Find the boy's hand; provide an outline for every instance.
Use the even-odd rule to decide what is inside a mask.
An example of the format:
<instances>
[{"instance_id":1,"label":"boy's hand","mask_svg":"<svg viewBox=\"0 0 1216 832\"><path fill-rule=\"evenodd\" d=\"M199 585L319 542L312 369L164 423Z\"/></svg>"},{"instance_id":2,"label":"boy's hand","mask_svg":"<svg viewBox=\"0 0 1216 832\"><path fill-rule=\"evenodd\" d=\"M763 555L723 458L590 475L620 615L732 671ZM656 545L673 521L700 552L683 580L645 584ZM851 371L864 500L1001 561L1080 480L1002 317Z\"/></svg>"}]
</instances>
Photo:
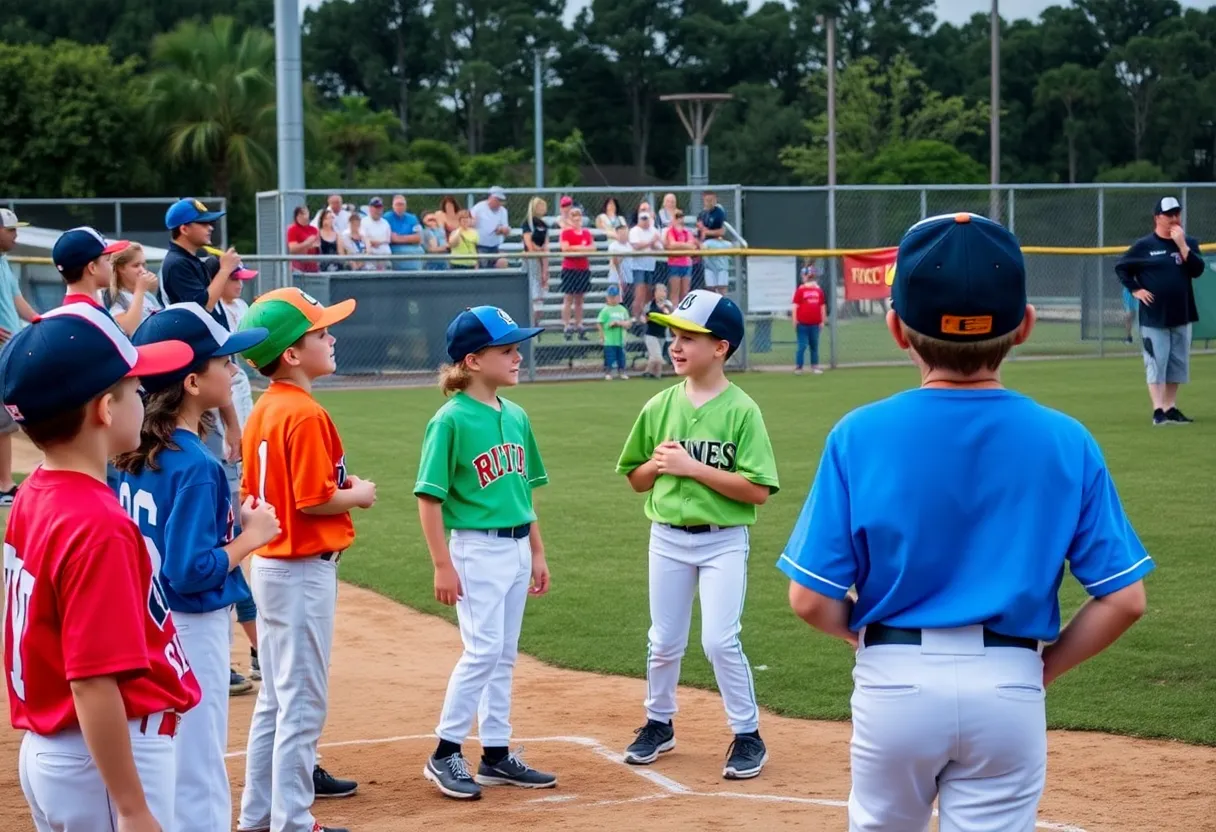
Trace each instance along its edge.
<instances>
[{"instance_id":1,"label":"boy's hand","mask_svg":"<svg viewBox=\"0 0 1216 832\"><path fill-rule=\"evenodd\" d=\"M548 592L550 583L550 572L545 558L543 554L533 555L532 564L531 586L528 593L535 596L542 596Z\"/></svg>"},{"instance_id":2,"label":"boy's hand","mask_svg":"<svg viewBox=\"0 0 1216 832\"><path fill-rule=\"evenodd\" d=\"M258 502L257 503L252 495L246 497L241 506L240 514L243 533L248 533L255 542L255 548L259 548L268 544L280 534L281 527L273 506L265 500Z\"/></svg>"},{"instance_id":3,"label":"boy's hand","mask_svg":"<svg viewBox=\"0 0 1216 832\"><path fill-rule=\"evenodd\" d=\"M668 475L688 477L692 475L699 463L690 456L684 446L673 440L667 440L655 448L652 458L655 462L659 473Z\"/></svg>"},{"instance_id":4,"label":"boy's hand","mask_svg":"<svg viewBox=\"0 0 1216 832\"><path fill-rule=\"evenodd\" d=\"M452 564L448 564L436 567L434 579L434 592L436 600L445 605L453 607L463 596L462 589L458 574Z\"/></svg>"},{"instance_id":5,"label":"boy's hand","mask_svg":"<svg viewBox=\"0 0 1216 832\"><path fill-rule=\"evenodd\" d=\"M142 811L136 814L127 816L119 815L117 823L117 832L163 832L162 828L156 820L149 809L145 807Z\"/></svg>"},{"instance_id":6,"label":"boy's hand","mask_svg":"<svg viewBox=\"0 0 1216 832\"><path fill-rule=\"evenodd\" d=\"M360 508L367 509L371 508L375 503L377 498L376 489L376 485L371 480L363 480L355 476L351 475L347 477L347 486L352 492L357 504Z\"/></svg>"}]
</instances>

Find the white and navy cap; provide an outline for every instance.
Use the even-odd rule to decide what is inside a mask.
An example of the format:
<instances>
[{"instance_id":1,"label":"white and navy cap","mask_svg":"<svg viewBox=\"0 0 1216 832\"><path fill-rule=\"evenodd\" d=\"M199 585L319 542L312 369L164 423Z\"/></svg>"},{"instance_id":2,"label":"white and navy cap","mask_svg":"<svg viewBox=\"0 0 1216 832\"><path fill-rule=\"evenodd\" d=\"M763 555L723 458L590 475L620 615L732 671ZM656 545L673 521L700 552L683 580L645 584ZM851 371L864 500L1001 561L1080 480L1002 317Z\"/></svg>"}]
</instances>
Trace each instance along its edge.
<instances>
[{"instance_id":1,"label":"white and navy cap","mask_svg":"<svg viewBox=\"0 0 1216 832\"><path fill-rule=\"evenodd\" d=\"M741 344L744 336L744 316L739 307L730 299L713 291L695 290L684 297L672 313L649 313L648 318L656 323L678 330L712 335L719 339L727 341L730 346L726 356L728 360Z\"/></svg>"},{"instance_id":2,"label":"white and navy cap","mask_svg":"<svg viewBox=\"0 0 1216 832\"><path fill-rule=\"evenodd\" d=\"M1175 213L1181 213L1182 207L1178 199L1172 196L1166 196L1157 201L1154 211L1154 216L1159 215Z\"/></svg>"},{"instance_id":3,"label":"white and navy cap","mask_svg":"<svg viewBox=\"0 0 1216 832\"><path fill-rule=\"evenodd\" d=\"M49 311L14 336L0 354L0 390L5 405L15 422L40 421L84 405L125 378L172 372L190 363L194 354L189 345L179 340L167 340L141 347L135 346L114 320L101 309L84 302L69 304Z\"/></svg>"},{"instance_id":4,"label":"white and navy cap","mask_svg":"<svg viewBox=\"0 0 1216 832\"><path fill-rule=\"evenodd\" d=\"M192 372L199 372L211 358L231 356L256 346L266 339L269 334L266 328L252 327L231 334L196 302L184 302L170 305L148 317L136 330L131 341L138 346L145 346L173 340L186 343L191 351L191 359L188 364L165 373L145 374L141 377L141 384L147 392L157 392L180 382Z\"/></svg>"}]
</instances>

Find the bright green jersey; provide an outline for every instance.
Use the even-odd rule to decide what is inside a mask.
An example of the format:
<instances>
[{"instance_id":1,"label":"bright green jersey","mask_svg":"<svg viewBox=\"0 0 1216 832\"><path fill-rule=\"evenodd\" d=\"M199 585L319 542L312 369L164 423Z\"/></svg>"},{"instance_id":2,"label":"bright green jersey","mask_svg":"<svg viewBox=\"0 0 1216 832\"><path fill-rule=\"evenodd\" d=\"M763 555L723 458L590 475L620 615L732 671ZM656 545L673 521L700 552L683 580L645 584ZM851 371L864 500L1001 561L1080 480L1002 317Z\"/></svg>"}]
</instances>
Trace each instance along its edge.
<instances>
[{"instance_id":1,"label":"bright green jersey","mask_svg":"<svg viewBox=\"0 0 1216 832\"><path fill-rule=\"evenodd\" d=\"M604 346L624 346L625 328L618 326L609 326L610 322L627 321L631 318L630 311L620 304L606 305L600 310L598 321L603 328Z\"/></svg>"},{"instance_id":2,"label":"bright green jersey","mask_svg":"<svg viewBox=\"0 0 1216 832\"><path fill-rule=\"evenodd\" d=\"M645 405L632 430L617 464L617 472L627 474L649 460L657 446L668 439L680 442L695 460L723 470L739 473L751 482L769 487L771 493L777 493L779 485L773 449L758 405L740 388L732 383L719 395L697 409L688 399L683 382L656 395ZM659 474L646 500L645 513L654 522L681 526L710 524L728 527L754 524L758 507L731 499L691 478Z\"/></svg>"},{"instance_id":3,"label":"bright green jersey","mask_svg":"<svg viewBox=\"0 0 1216 832\"><path fill-rule=\"evenodd\" d=\"M444 522L448 529L493 529L514 527L535 521L531 489L547 484L548 478L525 411L510 401L499 398L500 410L459 392L442 406L427 424L414 494L430 496L442 502Z\"/></svg>"}]
</instances>

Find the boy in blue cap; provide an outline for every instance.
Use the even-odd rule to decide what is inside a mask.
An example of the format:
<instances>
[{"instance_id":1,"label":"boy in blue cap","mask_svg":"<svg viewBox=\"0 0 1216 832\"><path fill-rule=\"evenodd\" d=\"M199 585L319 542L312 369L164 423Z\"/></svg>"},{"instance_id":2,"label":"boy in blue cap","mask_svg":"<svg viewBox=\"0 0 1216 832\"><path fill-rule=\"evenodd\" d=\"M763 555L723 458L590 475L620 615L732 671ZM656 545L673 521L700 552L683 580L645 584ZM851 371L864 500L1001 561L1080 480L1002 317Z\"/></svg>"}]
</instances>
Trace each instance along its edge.
<instances>
[{"instance_id":1,"label":"boy in blue cap","mask_svg":"<svg viewBox=\"0 0 1216 832\"><path fill-rule=\"evenodd\" d=\"M942 829L1032 830L1046 775L1045 689L1054 679L1108 647L1144 613L1146 601L1142 578L1155 567L1127 519L1097 443L1080 422L1003 387L998 369L1010 350L1028 339L1036 318L1027 300L1024 262L1017 240L1006 228L981 216L963 213L929 218L911 227L900 244L892 285L891 335L920 368L921 386L846 414L827 437L817 476L778 566L790 577L791 608L810 625L855 647L849 826L851 832L926 829L937 799ZM1066 564L1091 597L1061 633L1058 595Z\"/></svg>"},{"instance_id":2,"label":"boy in blue cap","mask_svg":"<svg viewBox=\"0 0 1216 832\"><path fill-rule=\"evenodd\" d=\"M105 311L98 298L100 292L109 287L113 270L110 256L129 248L130 242L125 240L111 241L106 239L92 227L82 226L64 232L56 241L52 250L52 261L63 278L67 288L64 304L83 302Z\"/></svg>"}]
</instances>

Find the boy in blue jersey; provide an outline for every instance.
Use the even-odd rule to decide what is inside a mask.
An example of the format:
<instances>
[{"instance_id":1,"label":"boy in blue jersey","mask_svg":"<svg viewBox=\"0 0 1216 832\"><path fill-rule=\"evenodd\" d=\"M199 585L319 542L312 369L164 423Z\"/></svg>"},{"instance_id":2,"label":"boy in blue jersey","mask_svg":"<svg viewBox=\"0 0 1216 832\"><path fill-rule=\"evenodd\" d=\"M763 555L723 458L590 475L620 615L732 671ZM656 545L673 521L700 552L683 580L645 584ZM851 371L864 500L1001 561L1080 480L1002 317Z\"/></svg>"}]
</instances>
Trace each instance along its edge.
<instances>
[{"instance_id":1,"label":"boy in blue jersey","mask_svg":"<svg viewBox=\"0 0 1216 832\"><path fill-rule=\"evenodd\" d=\"M975 214L932 217L912 226L901 241L892 282L891 334L921 370L921 387L855 410L837 423L827 439L814 484L778 566L790 577L790 605L807 623L856 647L849 825L851 832L924 830L938 799L941 830L1033 831L1046 776L1045 689L1055 678L1108 647L1143 614L1146 602L1142 578L1155 567L1125 515L1098 445L1082 424L1001 386L999 368L1011 348L1026 341L1035 323L1034 308L1027 304L1024 261L1016 238L1002 226ZM1091 597L1061 633L1058 593L1066 564Z\"/></svg>"},{"instance_id":2,"label":"boy in blue jersey","mask_svg":"<svg viewBox=\"0 0 1216 832\"><path fill-rule=\"evenodd\" d=\"M205 433L215 428L211 410L231 404L230 356L266 339L265 328L229 333L197 303L174 304L147 319L135 332L132 340L137 346L177 339L191 346L194 356L187 368L171 374L140 377L146 401L140 448L117 458L119 500L139 527L153 562L153 588L172 613L183 645L203 693L200 704L182 717L178 734L183 752L176 756L176 816L172 828L181 832L212 832L230 827L232 809L224 755L227 750L230 634L229 614L233 605L251 596L239 564L255 550L279 535L279 524L272 506L248 499L240 511L242 533L234 538L235 511L223 466L204 444Z\"/></svg>"}]
</instances>

